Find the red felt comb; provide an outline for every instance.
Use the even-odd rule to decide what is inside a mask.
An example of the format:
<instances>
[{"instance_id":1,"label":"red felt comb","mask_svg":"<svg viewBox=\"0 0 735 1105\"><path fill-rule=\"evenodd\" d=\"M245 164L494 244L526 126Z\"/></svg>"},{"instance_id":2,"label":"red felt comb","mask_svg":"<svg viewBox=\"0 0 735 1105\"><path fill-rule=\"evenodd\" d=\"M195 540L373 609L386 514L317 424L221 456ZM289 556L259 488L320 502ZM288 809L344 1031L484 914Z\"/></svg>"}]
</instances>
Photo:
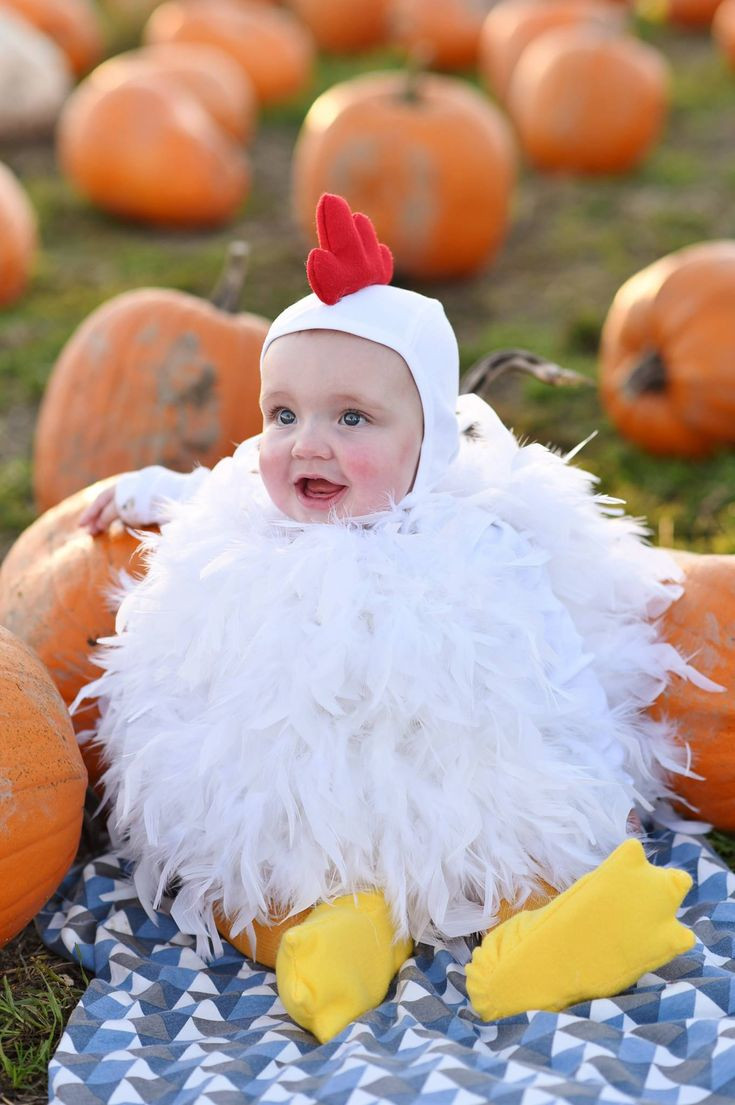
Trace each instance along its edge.
<instances>
[{"instance_id":1,"label":"red felt comb","mask_svg":"<svg viewBox=\"0 0 735 1105\"><path fill-rule=\"evenodd\" d=\"M369 217L361 213L353 214L346 200L341 196L325 193L320 198L316 213L319 248L312 249L307 260L307 275L312 290L325 304L333 305L343 297L370 285L390 283L393 272L393 258L389 248L378 241L375 229Z\"/></svg>"}]
</instances>

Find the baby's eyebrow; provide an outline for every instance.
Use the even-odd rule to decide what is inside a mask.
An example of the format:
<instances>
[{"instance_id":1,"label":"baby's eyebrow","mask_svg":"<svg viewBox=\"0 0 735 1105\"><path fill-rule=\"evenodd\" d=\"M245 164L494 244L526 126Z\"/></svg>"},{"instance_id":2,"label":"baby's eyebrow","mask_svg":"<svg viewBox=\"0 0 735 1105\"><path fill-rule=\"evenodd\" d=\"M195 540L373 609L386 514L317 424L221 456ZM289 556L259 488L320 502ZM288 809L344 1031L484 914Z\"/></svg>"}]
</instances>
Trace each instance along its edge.
<instances>
[{"instance_id":1,"label":"baby's eyebrow","mask_svg":"<svg viewBox=\"0 0 735 1105\"><path fill-rule=\"evenodd\" d=\"M271 402L276 399L286 399L290 398L289 393L283 390L278 389L276 390L271 390L263 391L260 396L260 401L261 405Z\"/></svg>"},{"instance_id":2,"label":"baby's eyebrow","mask_svg":"<svg viewBox=\"0 0 735 1105\"><path fill-rule=\"evenodd\" d=\"M366 407L373 409L386 409L384 404L374 397L361 396L347 393L333 393L330 398L342 404L348 405L361 408Z\"/></svg>"}]
</instances>

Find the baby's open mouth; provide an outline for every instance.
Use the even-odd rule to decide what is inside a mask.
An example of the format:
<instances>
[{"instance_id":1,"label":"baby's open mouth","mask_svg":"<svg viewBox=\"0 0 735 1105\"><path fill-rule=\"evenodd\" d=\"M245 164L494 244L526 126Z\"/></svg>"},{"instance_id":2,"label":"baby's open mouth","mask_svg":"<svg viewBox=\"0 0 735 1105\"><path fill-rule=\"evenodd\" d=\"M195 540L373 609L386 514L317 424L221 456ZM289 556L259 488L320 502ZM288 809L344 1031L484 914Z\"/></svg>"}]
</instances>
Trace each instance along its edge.
<instances>
[{"instance_id":1,"label":"baby's open mouth","mask_svg":"<svg viewBox=\"0 0 735 1105\"><path fill-rule=\"evenodd\" d=\"M302 502L312 507L328 509L335 504L346 490L346 485L338 484L323 478L301 477L296 483L297 493Z\"/></svg>"}]
</instances>

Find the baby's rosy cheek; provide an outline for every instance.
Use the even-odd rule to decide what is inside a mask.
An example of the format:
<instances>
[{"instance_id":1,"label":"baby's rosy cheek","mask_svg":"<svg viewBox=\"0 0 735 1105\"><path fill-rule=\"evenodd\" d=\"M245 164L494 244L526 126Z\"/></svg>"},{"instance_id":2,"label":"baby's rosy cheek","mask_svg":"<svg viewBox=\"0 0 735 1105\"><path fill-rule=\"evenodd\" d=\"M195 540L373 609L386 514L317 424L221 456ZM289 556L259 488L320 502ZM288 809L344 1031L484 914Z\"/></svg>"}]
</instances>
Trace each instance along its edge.
<instances>
[{"instance_id":1,"label":"baby's rosy cheek","mask_svg":"<svg viewBox=\"0 0 735 1105\"><path fill-rule=\"evenodd\" d=\"M259 454L259 467L262 479L269 490L283 482L284 478L283 471L283 465L277 452L268 448L264 442L261 446Z\"/></svg>"},{"instance_id":2,"label":"baby's rosy cheek","mask_svg":"<svg viewBox=\"0 0 735 1105\"><path fill-rule=\"evenodd\" d=\"M389 476L389 470L386 465L385 456L373 448L368 448L353 446L349 454L349 477L353 484L358 484L368 485Z\"/></svg>"}]
</instances>

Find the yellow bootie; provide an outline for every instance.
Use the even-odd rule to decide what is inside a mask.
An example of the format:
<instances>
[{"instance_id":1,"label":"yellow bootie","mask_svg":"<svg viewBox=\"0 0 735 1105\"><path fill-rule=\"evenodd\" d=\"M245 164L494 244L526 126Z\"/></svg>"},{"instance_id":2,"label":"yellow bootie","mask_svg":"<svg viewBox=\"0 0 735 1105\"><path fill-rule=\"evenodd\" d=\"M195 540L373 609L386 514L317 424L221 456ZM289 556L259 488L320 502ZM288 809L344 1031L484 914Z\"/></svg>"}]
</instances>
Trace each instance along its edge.
<instances>
[{"instance_id":1,"label":"yellow bootie","mask_svg":"<svg viewBox=\"0 0 735 1105\"><path fill-rule=\"evenodd\" d=\"M626 840L598 867L540 909L521 912L487 933L466 969L468 994L475 1010L483 1019L493 1020L534 1009L557 1011L582 1000L611 996L627 988L647 973L694 946L695 934L676 920L675 913L693 883L689 875L678 869L653 867L647 860L639 840Z\"/></svg>"},{"instance_id":2,"label":"yellow bootie","mask_svg":"<svg viewBox=\"0 0 735 1105\"><path fill-rule=\"evenodd\" d=\"M412 954L413 946L410 940L394 941L394 930L388 906L382 894L373 892L363 892L317 906L303 922L289 929L282 937L276 960L276 974L279 996L292 1019L311 1032L324 1044L352 1021L382 1001L394 976L404 961Z\"/></svg>"}]
</instances>

